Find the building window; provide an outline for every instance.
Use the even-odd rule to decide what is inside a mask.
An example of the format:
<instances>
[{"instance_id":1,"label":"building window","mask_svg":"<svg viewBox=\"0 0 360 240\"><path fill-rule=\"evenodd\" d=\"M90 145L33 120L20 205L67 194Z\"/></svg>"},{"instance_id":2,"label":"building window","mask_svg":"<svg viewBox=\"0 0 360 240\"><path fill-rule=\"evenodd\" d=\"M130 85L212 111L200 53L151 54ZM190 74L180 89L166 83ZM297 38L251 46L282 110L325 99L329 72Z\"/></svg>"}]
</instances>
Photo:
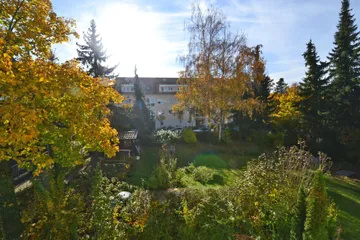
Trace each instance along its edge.
<instances>
[{"instance_id":1,"label":"building window","mask_svg":"<svg viewBox=\"0 0 360 240\"><path fill-rule=\"evenodd\" d=\"M173 113L173 111L171 110L169 110L169 114L172 115Z\"/></svg>"},{"instance_id":2,"label":"building window","mask_svg":"<svg viewBox=\"0 0 360 240\"><path fill-rule=\"evenodd\" d=\"M149 111L149 116L151 120L154 120L155 118L155 113L153 111Z\"/></svg>"},{"instance_id":3,"label":"building window","mask_svg":"<svg viewBox=\"0 0 360 240\"><path fill-rule=\"evenodd\" d=\"M146 100L146 104L149 106L154 106L155 104L155 98L153 97L147 97Z\"/></svg>"},{"instance_id":4,"label":"building window","mask_svg":"<svg viewBox=\"0 0 360 240\"><path fill-rule=\"evenodd\" d=\"M159 91L162 92L177 92L179 91L181 87L186 87L186 85L170 84L163 84L159 85Z\"/></svg>"},{"instance_id":5,"label":"building window","mask_svg":"<svg viewBox=\"0 0 360 240\"><path fill-rule=\"evenodd\" d=\"M164 100L162 99L158 99L157 103L158 101L158 104L164 104Z\"/></svg>"},{"instance_id":6,"label":"building window","mask_svg":"<svg viewBox=\"0 0 360 240\"><path fill-rule=\"evenodd\" d=\"M121 85L121 92L127 93L130 92L134 92L134 85L132 84L125 84Z\"/></svg>"}]
</instances>

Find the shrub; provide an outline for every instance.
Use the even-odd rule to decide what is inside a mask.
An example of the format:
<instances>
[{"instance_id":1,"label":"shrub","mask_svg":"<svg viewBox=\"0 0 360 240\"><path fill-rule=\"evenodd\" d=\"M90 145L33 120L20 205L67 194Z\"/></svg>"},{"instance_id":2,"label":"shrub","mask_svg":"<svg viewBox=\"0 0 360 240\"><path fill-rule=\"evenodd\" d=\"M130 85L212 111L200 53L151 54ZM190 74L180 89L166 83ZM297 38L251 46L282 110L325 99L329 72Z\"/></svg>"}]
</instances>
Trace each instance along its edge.
<instances>
[{"instance_id":1,"label":"shrub","mask_svg":"<svg viewBox=\"0 0 360 240\"><path fill-rule=\"evenodd\" d=\"M77 239L82 228L82 224L84 224L83 213L85 209L83 196L75 192L75 189L66 186L64 182L65 177L65 173L56 173L50 172L47 180L48 186L44 185L39 179L34 180L34 191L35 199L25 210L22 217L22 221L25 226L25 230L23 234L24 239Z\"/></svg>"},{"instance_id":2,"label":"shrub","mask_svg":"<svg viewBox=\"0 0 360 240\"><path fill-rule=\"evenodd\" d=\"M269 133L265 135L267 136L263 136L264 138L263 142L269 147L276 147L274 148L285 145L284 144L284 133L280 132L276 133L272 132L269 132Z\"/></svg>"},{"instance_id":3,"label":"shrub","mask_svg":"<svg viewBox=\"0 0 360 240\"><path fill-rule=\"evenodd\" d=\"M192 130L191 128L185 128L184 130L183 128L182 134L182 138L184 142L189 144L192 143L196 143L197 141L196 135L195 134Z\"/></svg>"},{"instance_id":4,"label":"shrub","mask_svg":"<svg viewBox=\"0 0 360 240\"><path fill-rule=\"evenodd\" d=\"M168 130L161 129L154 133L154 136L157 142L164 144L171 143L179 139L180 138L180 134L178 132L169 130Z\"/></svg>"},{"instance_id":5,"label":"shrub","mask_svg":"<svg viewBox=\"0 0 360 240\"><path fill-rule=\"evenodd\" d=\"M213 169L203 166L199 166L194 169L192 173L192 178L193 176L194 180L199 182L203 184L209 183L209 182L213 180L216 173L217 172Z\"/></svg>"},{"instance_id":6,"label":"shrub","mask_svg":"<svg viewBox=\"0 0 360 240\"><path fill-rule=\"evenodd\" d=\"M170 159L166 160L165 158L162 158L152 174L149 179L147 183L148 187L152 189L166 189L172 186L176 176L176 159Z\"/></svg>"},{"instance_id":7,"label":"shrub","mask_svg":"<svg viewBox=\"0 0 360 240\"><path fill-rule=\"evenodd\" d=\"M226 128L223 134L222 138L222 142L225 142L223 143L227 144L232 142L232 138L230 129L228 128Z\"/></svg>"},{"instance_id":8,"label":"shrub","mask_svg":"<svg viewBox=\"0 0 360 240\"><path fill-rule=\"evenodd\" d=\"M297 203L296 204L294 213L291 224L291 230L290 234L292 240L301 240L304 229L304 227L306 216L306 194L304 189L301 185L298 195Z\"/></svg>"},{"instance_id":9,"label":"shrub","mask_svg":"<svg viewBox=\"0 0 360 240\"><path fill-rule=\"evenodd\" d=\"M274 239L290 239L291 223L293 216L293 206L296 206L298 199L298 192L299 186L303 183L304 189L309 189L313 181L313 171L319 168L319 164L324 170L329 164L328 159L324 154L319 154L319 160L314 162L314 156L306 150L304 144L301 142L300 147L294 146L288 150L283 147L277 150L274 154L268 155L265 154L249 162L238 183L237 202L247 203L241 209L240 214L246 219L250 221L251 228L246 227L252 232L244 232L250 234L267 239L270 237Z\"/></svg>"},{"instance_id":10,"label":"shrub","mask_svg":"<svg viewBox=\"0 0 360 240\"><path fill-rule=\"evenodd\" d=\"M328 209L328 200L326 190L326 186L325 179L322 172L319 169L315 174L311 189L307 201L306 212L305 231L303 235L303 239L329 239L328 233L326 228Z\"/></svg>"},{"instance_id":11,"label":"shrub","mask_svg":"<svg viewBox=\"0 0 360 240\"><path fill-rule=\"evenodd\" d=\"M220 169L227 168L227 163L217 155L213 154L203 154L201 155L196 157L193 164L197 167L201 166L205 166L209 168Z\"/></svg>"}]
</instances>

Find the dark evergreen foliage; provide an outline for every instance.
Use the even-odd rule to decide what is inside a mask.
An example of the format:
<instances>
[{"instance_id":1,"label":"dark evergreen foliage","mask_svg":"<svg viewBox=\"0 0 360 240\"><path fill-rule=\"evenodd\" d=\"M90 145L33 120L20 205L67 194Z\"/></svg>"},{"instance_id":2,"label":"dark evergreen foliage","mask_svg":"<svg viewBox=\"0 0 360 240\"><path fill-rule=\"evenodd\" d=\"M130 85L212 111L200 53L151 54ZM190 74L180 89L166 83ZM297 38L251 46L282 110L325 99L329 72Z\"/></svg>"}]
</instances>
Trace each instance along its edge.
<instances>
[{"instance_id":1,"label":"dark evergreen foliage","mask_svg":"<svg viewBox=\"0 0 360 240\"><path fill-rule=\"evenodd\" d=\"M360 140L360 41L358 28L355 22L355 18L351 11L349 0L343 0L341 10L339 16L339 21L335 35L334 47L329 57L330 65L331 89L331 99L328 103L330 107L331 125L333 130L336 134L336 145L340 144L344 145L344 152L342 152L346 159L352 161L359 161L359 148L357 147Z\"/></svg>"},{"instance_id":2,"label":"dark evergreen foliage","mask_svg":"<svg viewBox=\"0 0 360 240\"><path fill-rule=\"evenodd\" d=\"M140 137L145 137L142 135L150 134L153 128L152 123L150 119L150 114L145 102L145 96L144 98L143 88L141 84L138 76L136 66L135 68L135 78L134 87L135 103L133 107L134 111L134 124L140 132L142 136Z\"/></svg>"},{"instance_id":3,"label":"dark evergreen foliage","mask_svg":"<svg viewBox=\"0 0 360 240\"><path fill-rule=\"evenodd\" d=\"M282 94L286 93L286 91L288 87L287 83L285 83L284 78L280 78L276 83L275 90L276 93Z\"/></svg>"},{"instance_id":4,"label":"dark evergreen foliage","mask_svg":"<svg viewBox=\"0 0 360 240\"><path fill-rule=\"evenodd\" d=\"M328 64L324 62L321 62L316 50L316 48L311 39L307 44L307 49L303 56L305 60L305 66L307 67L306 76L300 84L299 93L303 100L300 105L300 109L303 114L305 122L306 130L307 135L310 136L310 141L314 140L318 137L321 137L325 126L325 122L327 118L326 109L326 101L329 101L327 91L329 80L327 74L327 70Z\"/></svg>"},{"instance_id":5,"label":"dark evergreen foliage","mask_svg":"<svg viewBox=\"0 0 360 240\"><path fill-rule=\"evenodd\" d=\"M303 186L301 186L298 193L298 198L295 209L291 224L291 231L290 235L292 240L302 240L302 235L304 231L305 222L306 218L306 194Z\"/></svg>"},{"instance_id":6,"label":"dark evergreen foliage","mask_svg":"<svg viewBox=\"0 0 360 240\"><path fill-rule=\"evenodd\" d=\"M330 65L330 75L332 79L332 115L334 119L335 127L339 127L342 129L349 127L355 127L359 128L360 118L360 41L358 28L355 22L355 17L351 12L349 0L343 0L341 11L339 15L340 18L335 35L334 47L329 57Z\"/></svg>"},{"instance_id":7,"label":"dark evergreen foliage","mask_svg":"<svg viewBox=\"0 0 360 240\"><path fill-rule=\"evenodd\" d=\"M102 65L107 61L108 57L101 42L102 40L99 36L96 31L96 25L94 20L91 20L91 24L89 29L87 33L84 33L84 38L85 44L83 45L76 43L79 49L77 50L78 56L77 60L81 63L91 76L96 77L104 77L113 78L117 76L112 74L117 66L109 67Z\"/></svg>"}]
</instances>

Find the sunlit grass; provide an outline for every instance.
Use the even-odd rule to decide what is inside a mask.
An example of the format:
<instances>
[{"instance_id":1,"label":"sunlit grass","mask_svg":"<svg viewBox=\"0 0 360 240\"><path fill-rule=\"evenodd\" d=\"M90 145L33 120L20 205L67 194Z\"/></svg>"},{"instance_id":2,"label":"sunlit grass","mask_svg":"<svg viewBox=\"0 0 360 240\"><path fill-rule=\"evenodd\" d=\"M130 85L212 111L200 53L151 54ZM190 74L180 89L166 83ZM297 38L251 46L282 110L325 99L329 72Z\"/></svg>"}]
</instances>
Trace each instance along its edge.
<instances>
[{"instance_id":1,"label":"sunlit grass","mask_svg":"<svg viewBox=\"0 0 360 240\"><path fill-rule=\"evenodd\" d=\"M360 182L353 180L330 177L327 181L328 193L329 197L335 202L337 207L339 210L339 223L342 230L341 239L360 239Z\"/></svg>"}]
</instances>

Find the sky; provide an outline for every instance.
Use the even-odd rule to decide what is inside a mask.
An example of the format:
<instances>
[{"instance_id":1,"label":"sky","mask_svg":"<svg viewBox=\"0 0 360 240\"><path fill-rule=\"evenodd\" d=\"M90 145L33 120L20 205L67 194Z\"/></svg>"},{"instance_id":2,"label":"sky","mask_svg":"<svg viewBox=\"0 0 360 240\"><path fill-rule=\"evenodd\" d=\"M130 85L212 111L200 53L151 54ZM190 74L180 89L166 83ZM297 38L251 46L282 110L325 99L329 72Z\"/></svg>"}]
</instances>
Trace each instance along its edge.
<instances>
[{"instance_id":1,"label":"sky","mask_svg":"<svg viewBox=\"0 0 360 240\"><path fill-rule=\"evenodd\" d=\"M184 27L191 14L191 4L194 0L52 0L53 6L56 13L61 16L75 19L77 23L77 31L80 35L80 39L73 39L69 42L53 46L60 61L68 60L77 56L76 47L76 42L83 43L82 36L88 29L91 19L95 20L98 32L102 38L102 42L109 56L107 63L110 66L119 64L115 72L122 77L134 77L134 69L136 64L139 77L178 77L178 72L182 70L183 66L178 60L180 56L186 54L189 35ZM232 32L246 34L248 46L263 45L263 54L266 61L266 72L276 81L282 77L290 84L301 81L305 73L305 67L302 55L310 38L315 43L321 60L325 60L332 48L342 0L199 0L200 6L214 5L222 10L231 26ZM351 6L354 14L360 19L360 0L351 0ZM355 22L359 25L359 19Z\"/></svg>"}]
</instances>

